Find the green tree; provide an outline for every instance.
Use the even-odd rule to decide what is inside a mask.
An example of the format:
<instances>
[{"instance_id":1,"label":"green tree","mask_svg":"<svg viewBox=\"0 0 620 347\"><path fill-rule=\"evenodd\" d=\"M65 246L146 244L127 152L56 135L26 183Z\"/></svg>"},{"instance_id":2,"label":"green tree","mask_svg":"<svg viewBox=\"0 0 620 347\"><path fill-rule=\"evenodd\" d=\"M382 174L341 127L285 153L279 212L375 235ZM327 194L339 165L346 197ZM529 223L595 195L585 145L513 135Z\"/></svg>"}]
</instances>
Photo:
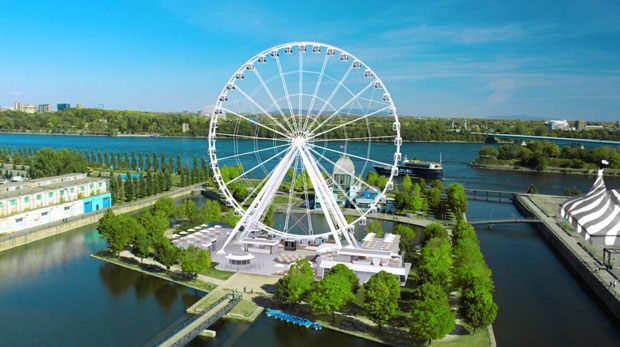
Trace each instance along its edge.
<instances>
[{"instance_id":1,"label":"green tree","mask_svg":"<svg viewBox=\"0 0 620 347\"><path fill-rule=\"evenodd\" d=\"M150 240L146 229L140 225L135 231L134 234L133 244L132 251L133 254L140 258L141 264L144 258L149 256L150 254L151 241Z\"/></svg>"},{"instance_id":2,"label":"green tree","mask_svg":"<svg viewBox=\"0 0 620 347\"><path fill-rule=\"evenodd\" d=\"M332 313L332 319L335 319L334 311L340 309L356 298L352 291L350 282L346 277L333 275L335 276L325 276L322 280L318 282L308 295L308 299L314 310Z\"/></svg>"},{"instance_id":3,"label":"green tree","mask_svg":"<svg viewBox=\"0 0 620 347\"><path fill-rule=\"evenodd\" d=\"M203 214L206 215L205 223L210 224L218 222L222 219L222 210L221 206L219 202L215 200L209 200L203 205L202 210L204 210Z\"/></svg>"},{"instance_id":4,"label":"green tree","mask_svg":"<svg viewBox=\"0 0 620 347\"><path fill-rule=\"evenodd\" d=\"M463 186L456 183L452 183L447 189L447 198L448 204L450 208L454 214L457 220L462 218L467 209L467 197L464 190Z\"/></svg>"},{"instance_id":5,"label":"green tree","mask_svg":"<svg viewBox=\"0 0 620 347\"><path fill-rule=\"evenodd\" d=\"M275 225L274 214L274 210L273 205L270 205L267 210L265 214L263 222L266 226L271 227L272 227Z\"/></svg>"},{"instance_id":6,"label":"green tree","mask_svg":"<svg viewBox=\"0 0 620 347\"><path fill-rule=\"evenodd\" d=\"M170 241L166 238L162 238L159 242L154 245L154 258L163 265L170 271L170 267L178 262L180 255L180 250L170 243Z\"/></svg>"},{"instance_id":7,"label":"green tree","mask_svg":"<svg viewBox=\"0 0 620 347\"><path fill-rule=\"evenodd\" d=\"M384 271L380 271L369 278L364 285L365 292L364 297L364 302L363 306L366 314L371 320L379 326L379 329L398 313L398 302L400 298L400 283L397 277Z\"/></svg>"},{"instance_id":8,"label":"green tree","mask_svg":"<svg viewBox=\"0 0 620 347\"><path fill-rule=\"evenodd\" d=\"M295 263L291 266L287 275L279 279L276 285L277 289L275 297L279 302L287 304L295 304L302 300L311 288L314 281L314 273L309 261L304 258Z\"/></svg>"},{"instance_id":9,"label":"green tree","mask_svg":"<svg viewBox=\"0 0 620 347\"><path fill-rule=\"evenodd\" d=\"M99 221L98 231L106 241L110 250L118 257L121 251L128 247L132 240L132 235L130 229L125 228L127 216L123 215L116 216L112 210L108 209Z\"/></svg>"},{"instance_id":10,"label":"green tree","mask_svg":"<svg viewBox=\"0 0 620 347\"><path fill-rule=\"evenodd\" d=\"M413 186L413 184L410 176L409 175L405 175L405 177L403 178L401 183L402 191L406 193L410 192Z\"/></svg>"},{"instance_id":11,"label":"green tree","mask_svg":"<svg viewBox=\"0 0 620 347\"><path fill-rule=\"evenodd\" d=\"M30 166L28 170L29 177L36 178L56 176L71 173L82 173L87 172L88 162L83 155L74 150L68 149L55 150L51 148L44 148L36 152L37 153L30 159Z\"/></svg>"},{"instance_id":12,"label":"green tree","mask_svg":"<svg viewBox=\"0 0 620 347\"><path fill-rule=\"evenodd\" d=\"M423 245L427 243L430 239L437 237L448 240L449 237L446 229L443 225L436 223L431 223L424 228L421 241Z\"/></svg>"},{"instance_id":13,"label":"green tree","mask_svg":"<svg viewBox=\"0 0 620 347\"><path fill-rule=\"evenodd\" d=\"M429 343L433 339L438 339L443 337L451 331L455 326L455 314L451 311L448 296L439 285L428 283L420 285L416 290L416 298L413 302L412 309L410 331L411 335L417 339Z\"/></svg>"},{"instance_id":14,"label":"green tree","mask_svg":"<svg viewBox=\"0 0 620 347\"><path fill-rule=\"evenodd\" d=\"M383 227L382 227L380 222L379 221L375 219L371 219L367 226L366 227L366 232L368 233L372 233L376 234L377 237L382 237L384 233Z\"/></svg>"},{"instance_id":15,"label":"green tree","mask_svg":"<svg viewBox=\"0 0 620 347\"><path fill-rule=\"evenodd\" d=\"M146 210L141 213L139 217L139 222L144 228L147 232L148 238L152 245L158 242L164 237L165 232L168 228L170 223L170 219L166 217L162 211Z\"/></svg>"},{"instance_id":16,"label":"green tree","mask_svg":"<svg viewBox=\"0 0 620 347\"><path fill-rule=\"evenodd\" d=\"M350 268L343 264L337 264L329 270L326 276L339 276L346 279L350 282L352 292L356 294L360 286L359 279L355 274Z\"/></svg>"},{"instance_id":17,"label":"green tree","mask_svg":"<svg viewBox=\"0 0 620 347\"><path fill-rule=\"evenodd\" d=\"M436 284L442 287L446 292L450 292L452 281L452 252L450 243L447 239L437 237L429 240L422 248L417 266L417 278L423 282Z\"/></svg>"},{"instance_id":18,"label":"green tree","mask_svg":"<svg viewBox=\"0 0 620 347\"><path fill-rule=\"evenodd\" d=\"M172 218L177 212L177 207L174 201L171 197L163 197L158 199L155 203L152 208L153 214L158 212L162 212L164 216L168 218Z\"/></svg>"},{"instance_id":19,"label":"green tree","mask_svg":"<svg viewBox=\"0 0 620 347\"><path fill-rule=\"evenodd\" d=\"M194 246L190 246L185 250L181 252L181 267L183 272L187 273L196 274L205 272L211 265L211 258L209 252L201 249Z\"/></svg>"},{"instance_id":20,"label":"green tree","mask_svg":"<svg viewBox=\"0 0 620 347\"><path fill-rule=\"evenodd\" d=\"M460 308L460 312L465 322L474 328L474 333L477 328L482 328L486 327L494 322L497 316L498 308L497 304L493 300L492 294L487 291L483 291L471 297L463 299Z\"/></svg>"}]
</instances>

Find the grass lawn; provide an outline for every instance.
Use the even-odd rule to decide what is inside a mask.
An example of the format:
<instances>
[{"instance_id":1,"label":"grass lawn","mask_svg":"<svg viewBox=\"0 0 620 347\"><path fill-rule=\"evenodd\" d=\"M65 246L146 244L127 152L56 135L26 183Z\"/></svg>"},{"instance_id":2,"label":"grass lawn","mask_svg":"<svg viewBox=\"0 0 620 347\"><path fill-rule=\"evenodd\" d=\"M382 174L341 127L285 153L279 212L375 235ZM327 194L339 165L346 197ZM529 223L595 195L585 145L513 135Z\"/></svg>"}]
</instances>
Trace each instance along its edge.
<instances>
[{"instance_id":1,"label":"grass lawn","mask_svg":"<svg viewBox=\"0 0 620 347\"><path fill-rule=\"evenodd\" d=\"M224 280L225 280L231 277L234 273L234 272L218 270L214 268L219 264L215 263L212 263L212 266L205 271L200 274L217 279Z\"/></svg>"}]
</instances>

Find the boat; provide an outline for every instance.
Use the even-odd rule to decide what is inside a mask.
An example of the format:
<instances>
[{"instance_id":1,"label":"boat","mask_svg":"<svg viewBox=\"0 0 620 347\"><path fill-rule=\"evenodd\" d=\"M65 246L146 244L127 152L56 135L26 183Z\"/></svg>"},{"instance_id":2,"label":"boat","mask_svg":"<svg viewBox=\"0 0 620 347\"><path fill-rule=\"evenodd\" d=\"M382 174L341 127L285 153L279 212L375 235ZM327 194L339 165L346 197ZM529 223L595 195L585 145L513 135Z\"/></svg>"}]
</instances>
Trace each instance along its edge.
<instances>
[{"instance_id":1,"label":"boat","mask_svg":"<svg viewBox=\"0 0 620 347\"><path fill-rule=\"evenodd\" d=\"M321 330L322 328L320 324L316 322L313 322L307 319L288 314L278 310L267 308L266 311L266 316L270 317L290 323L308 328L311 328L315 330Z\"/></svg>"},{"instance_id":2,"label":"boat","mask_svg":"<svg viewBox=\"0 0 620 347\"><path fill-rule=\"evenodd\" d=\"M404 158L398 165L398 176L403 176L407 175L427 179L440 179L443 175L443 167L441 161L441 157L439 162L426 161L417 159L408 159L406 154ZM388 165L384 166L377 165L373 165L374 168L379 175L390 175L392 166Z\"/></svg>"}]
</instances>

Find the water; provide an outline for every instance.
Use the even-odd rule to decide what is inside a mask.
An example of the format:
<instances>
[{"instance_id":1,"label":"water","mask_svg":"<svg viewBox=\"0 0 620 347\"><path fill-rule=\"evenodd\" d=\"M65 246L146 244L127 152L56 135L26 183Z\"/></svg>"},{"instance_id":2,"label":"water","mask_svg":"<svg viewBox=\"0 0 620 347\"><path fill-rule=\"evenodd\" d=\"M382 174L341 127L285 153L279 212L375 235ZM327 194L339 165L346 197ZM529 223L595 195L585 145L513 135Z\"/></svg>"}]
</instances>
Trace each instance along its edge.
<instances>
[{"instance_id":1,"label":"water","mask_svg":"<svg viewBox=\"0 0 620 347\"><path fill-rule=\"evenodd\" d=\"M198 293L92 259L88 255L105 247L92 229L82 229L0 254L0 324L4 327L1 345L98 345L133 346L147 341L170 323L184 315L183 309L197 299ZM495 297L500 309L494 328L499 346L615 346L620 345L620 326L566 268L540 235L530 225L496 225L492 230L478 229L483 252L492 270L497 289ZM468 188L497 189L524 191L533 183L541 193L560 194L563 188L574 187L584 192L591 186L594 177L478 170L467 167L467 163L475 159L482 144L415 143L403 145L402 154L429 160L438 160L440 152L444 165L445 185L456 181ZM316 332L302 329L262 316L253 324L222 320L213 327L219 336L215 339L196 339L190 345L223 346L270 345L281 346L306 345L373 346L377 344L327 330ZM81 151L94 149L121 152L133 149L138 153L165 152L167 157L182 152L183 161L206 154L206 139L116 138L77 136L0 135L0 146L23 147L69 147ZM519 215L512 205L469 201L468 218L472 220L494 217L511 217ZM372 148L375 156L391 156L389 144ZM620 178L605 178L608 188L620 188Z\"/></svg>"}]
</instances>

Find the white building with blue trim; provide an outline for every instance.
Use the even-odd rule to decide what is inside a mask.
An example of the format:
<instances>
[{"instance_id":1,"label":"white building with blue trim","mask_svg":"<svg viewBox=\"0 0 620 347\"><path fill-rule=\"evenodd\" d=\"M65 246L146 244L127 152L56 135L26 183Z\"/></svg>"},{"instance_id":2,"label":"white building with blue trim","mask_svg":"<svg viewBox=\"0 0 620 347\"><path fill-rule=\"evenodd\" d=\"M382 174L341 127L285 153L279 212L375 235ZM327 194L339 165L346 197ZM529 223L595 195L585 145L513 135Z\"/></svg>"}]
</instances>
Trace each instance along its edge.
<instances>
[{"instance_id":1,"label":"white building with blue trim","mask_svg":"<svg viewBox=\"0 0 620 347\"><path fill-rule=\"evenodd\" d=\"M10 233L47 224L56 221L77 216L110 207L112 203L111 195L107 190L107 180L103 178L93 178L81 173L77 173L59 176L11 183L0 185L0 233Z\"/></svg>"}]
</instances>

